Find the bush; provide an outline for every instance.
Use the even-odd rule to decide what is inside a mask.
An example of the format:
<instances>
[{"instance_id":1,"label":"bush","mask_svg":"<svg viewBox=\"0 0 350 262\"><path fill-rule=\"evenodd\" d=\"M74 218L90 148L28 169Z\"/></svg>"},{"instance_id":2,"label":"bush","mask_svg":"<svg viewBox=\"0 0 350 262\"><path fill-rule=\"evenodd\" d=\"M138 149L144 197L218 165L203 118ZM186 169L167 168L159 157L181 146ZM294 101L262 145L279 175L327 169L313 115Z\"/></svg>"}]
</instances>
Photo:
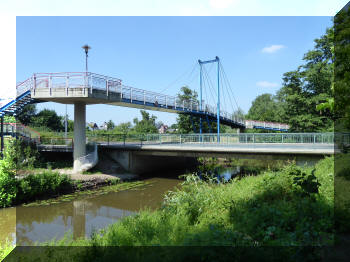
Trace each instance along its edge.
<instances>
[{"instance_id":1,"label":"bush","mask_svg":"<svg viewBox=\"0 0 350 262\"><path fill-rule=\"evenodd\" d=\"M26 202L42 198L46 196L51 196L62 193L73 188L73 181L66 175L61 175L58 173L56 173L49 171L43 173L37 174L31 174L18 181L18 190L16 202L19 203Z\"/></svg>"},{"instance_id":2,"label":"bush","mask_svg":"<svg viewBox=\"0 0 350 262\"><path fill-rule=\"evenodd\" d=\"M15 177L15 172L9 168L11 167L9 163L6 159L2 159L1 161L0 159L0 207L5 207L10 206L15 199L16 198L17 190L17 183Z\"/></svg>"},{"instance_id":3,"label":"bush","mask_svg":"<svg viewBox=\"0 0 350 262\"><path fill-rule=\"evenodd\" d=\"M8 241L7 241L3 244L0 243L0 261L2 261L14 248L14 246Z\"/></svg>"},{"instance_id":4,"label":"bush","mask_svg":"<svg viewBox=\"0 0 350 262\"><path fill-rule=\"evenodd\" d=\"M306 168L299 168L294 165L289 166L278 172L266 172L258 176L248 176L241 179L236 179L226 184L218 184L211 182L205 182L192 175L188 176L186 181L178 191L168 193L162 208L154 212L144 211L135 216L128 217L97 234L90 240L85 240L84 244L96 246L127 246L162 245L199 246L203 245L236 246L316 246L332 244L334 231L333 224L333 208L334 200L331 196L332 178L332 158L321 161L314 169ZM300 257L292 257L293 261Z\"/></svg>"}]
</instances>

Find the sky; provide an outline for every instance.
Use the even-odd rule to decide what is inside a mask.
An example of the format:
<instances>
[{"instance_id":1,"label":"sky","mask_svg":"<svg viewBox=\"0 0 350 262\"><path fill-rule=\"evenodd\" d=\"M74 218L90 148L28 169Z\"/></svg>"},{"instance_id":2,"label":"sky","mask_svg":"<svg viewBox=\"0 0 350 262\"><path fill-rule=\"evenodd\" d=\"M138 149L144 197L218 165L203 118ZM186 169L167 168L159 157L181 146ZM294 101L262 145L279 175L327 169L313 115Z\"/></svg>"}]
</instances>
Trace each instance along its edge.
<instances>
[{"instance_id":1,"label":"sky","mask_svg":"<svg viewBox=\"0 0 350 262\"><path fill-rule=\"evenodd\" d=\"M89 58L89 71L123 79L124 84L143 89L175 95L183 84L198 91L199 83L197 60L212 59L219 55L238 104L246 113L257 95L264 93L273 93L280 88L283 73L297 68L302 62L303 54L314 47L313 39L321 36L332 23L332 16L344 6L347 1L313 1L275 1L269 0L261 1L219 0L197 1L126 1L73 1L68 9L64 1L45 1L37 0L29 1L3 0L1 9L2 31L7 21L8 28L4 32L8 34L9 43L1 43L8 49L0 48L1 55L10 57L15 38L15 54L12 58L15 62L15 74L13 74L13 63L2 63L0 68L4 75L15 76L12 83L25 80L35 72L83 71L85 67L84 53L81 46L87 42L91 47ZM140 117L139 110L105 105L93 105L87 107L87 122L95 122L99 124L110 119L117 123L131 121L135 117ZM176 119L176 114L163 113L149 111L165 124L173 124ZM52 103L38 104L38 109L47 108L56 110L60 115L64 114L65 106ZM0 97L10 96L14 90L0 88ZM69 117L73 120L73 106L68 106ZM120 16L99 16L102 15L145 15L140 17ZM221 16L223 15L250 15L248 16ZM15 32L9 28L13 28L13 18L15 26ZM168 17L158 15L177 15Z\"/></svg>"}]
</instances>

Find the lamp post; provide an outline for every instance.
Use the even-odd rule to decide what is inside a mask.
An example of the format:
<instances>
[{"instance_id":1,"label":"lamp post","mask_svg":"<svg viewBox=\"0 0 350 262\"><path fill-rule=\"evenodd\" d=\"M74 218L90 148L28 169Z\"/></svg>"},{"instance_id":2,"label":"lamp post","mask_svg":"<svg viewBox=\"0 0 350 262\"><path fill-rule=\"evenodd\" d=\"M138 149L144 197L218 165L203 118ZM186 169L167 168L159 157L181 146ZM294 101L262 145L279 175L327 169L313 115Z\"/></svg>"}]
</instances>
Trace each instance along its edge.
<instances>
[{"instance_id":1,"label":"lamp post","mask_svg":"<svg viewBox=\"0 0 350 262\"><path fill-rule=\"evenodd\" d=\"M83 46L81 47L85 50L86 58L86 74L88 71L88 53L89 49L90 49L92 48L88 45L86 44Z\"/></svg>"}]
</instances>

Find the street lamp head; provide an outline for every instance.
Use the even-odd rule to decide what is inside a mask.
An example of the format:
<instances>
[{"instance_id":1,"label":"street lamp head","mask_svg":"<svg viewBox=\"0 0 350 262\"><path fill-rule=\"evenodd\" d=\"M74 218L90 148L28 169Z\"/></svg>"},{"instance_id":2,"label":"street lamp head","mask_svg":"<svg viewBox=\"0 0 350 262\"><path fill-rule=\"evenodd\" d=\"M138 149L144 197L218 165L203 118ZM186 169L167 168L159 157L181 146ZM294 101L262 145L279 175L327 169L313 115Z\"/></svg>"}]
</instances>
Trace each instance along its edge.
<instances>
[{"instance_id":1,"label":"street lamp head","mask_svg":"<svg viewBox=\"0 0 350 262\"><path fill-rule=\"evenodd\" d=\"M86 44L87 45L82 46L82 47L85 51L86 54L88 54L88 50L92 48L90 46Z\"/></svg>"}]
</instances>

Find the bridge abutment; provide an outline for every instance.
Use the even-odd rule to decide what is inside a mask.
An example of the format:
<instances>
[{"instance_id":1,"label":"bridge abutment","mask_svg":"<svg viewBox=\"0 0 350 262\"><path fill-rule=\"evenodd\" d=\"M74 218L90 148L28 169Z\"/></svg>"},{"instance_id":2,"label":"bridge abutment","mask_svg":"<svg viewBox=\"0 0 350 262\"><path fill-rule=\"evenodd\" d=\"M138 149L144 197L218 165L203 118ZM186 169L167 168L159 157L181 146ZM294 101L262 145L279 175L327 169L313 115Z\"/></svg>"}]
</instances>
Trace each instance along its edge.
<instances>
[{"instance_id":1,"label":"bridge abutment","mask_svg":"<svg viewBox=\"0 0 350 262\"><path fill-rule=\"evenodd\" d=\"M74 147L73 151L74 165L74 169L75 171L79 171L81 167L81 161L78 159L86 155L86 104L82 102L77 102L75 103L74 104Z\"/></svg>"}]
</instances>

